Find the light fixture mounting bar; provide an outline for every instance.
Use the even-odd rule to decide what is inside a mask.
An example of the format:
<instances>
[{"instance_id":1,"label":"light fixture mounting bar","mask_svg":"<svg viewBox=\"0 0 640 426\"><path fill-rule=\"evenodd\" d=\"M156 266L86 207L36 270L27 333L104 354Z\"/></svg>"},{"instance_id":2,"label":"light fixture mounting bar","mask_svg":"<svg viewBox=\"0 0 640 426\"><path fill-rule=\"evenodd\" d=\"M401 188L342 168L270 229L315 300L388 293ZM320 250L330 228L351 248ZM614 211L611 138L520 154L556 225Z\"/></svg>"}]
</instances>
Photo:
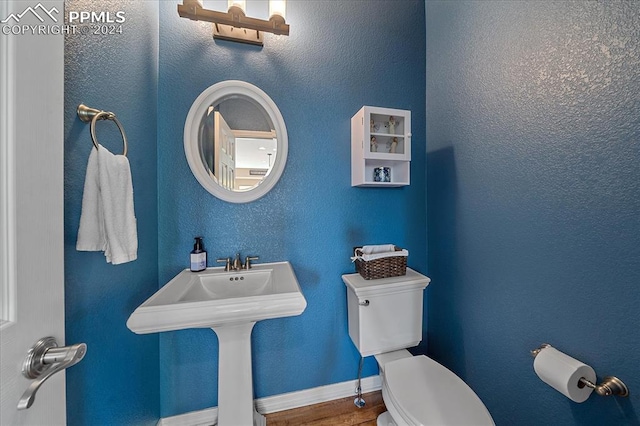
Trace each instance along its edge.
<instances>
[{"instance_id":1,"label":"light fixture mounting bar","mask_svg":"<svg viewBox=\"0 0 640 426\"><path fill-rule=\"evenodd\" d=\"M179 16L185 18L198 21L204 21L214 23L214 37L254 44L262 45L262 39L260 31L268 32L279 35L289 35L289 26L281 16L275 15L268 20L247 17L242 9L236 6L231 6L226 13L203 8L196 2L188 2L188 4L178 4L177 8ZM257 32L255 33L245 30L253 30ZM240 30L234 30L235 27Z\"/></svg>"}]
</instances>

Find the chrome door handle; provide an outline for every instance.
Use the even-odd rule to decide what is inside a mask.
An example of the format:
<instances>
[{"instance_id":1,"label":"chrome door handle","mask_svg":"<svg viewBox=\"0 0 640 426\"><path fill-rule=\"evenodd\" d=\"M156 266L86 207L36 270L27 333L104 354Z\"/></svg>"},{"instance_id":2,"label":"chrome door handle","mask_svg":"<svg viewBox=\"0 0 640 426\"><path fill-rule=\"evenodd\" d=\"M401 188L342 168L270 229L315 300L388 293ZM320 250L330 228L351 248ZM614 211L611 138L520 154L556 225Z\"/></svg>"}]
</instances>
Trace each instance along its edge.
<instances>
[{"instance_id":1,"label":"chrome door handle","mask_svg":"<svg viewBox=\"0 0 640 426\"><path fill-rule=\"evenodd\" d=\"M86 353L87 347L85 343L80 343L64 347L58 347L56 340L52 337L45 337L34 344L29 350L23 363L22 374L29 379L35 379L23 394L17 406L18 410L22 410L30 408L35 399L36 392L45 381L56 373L76 364L82 360Z\"/></svg>"}]
</instances>

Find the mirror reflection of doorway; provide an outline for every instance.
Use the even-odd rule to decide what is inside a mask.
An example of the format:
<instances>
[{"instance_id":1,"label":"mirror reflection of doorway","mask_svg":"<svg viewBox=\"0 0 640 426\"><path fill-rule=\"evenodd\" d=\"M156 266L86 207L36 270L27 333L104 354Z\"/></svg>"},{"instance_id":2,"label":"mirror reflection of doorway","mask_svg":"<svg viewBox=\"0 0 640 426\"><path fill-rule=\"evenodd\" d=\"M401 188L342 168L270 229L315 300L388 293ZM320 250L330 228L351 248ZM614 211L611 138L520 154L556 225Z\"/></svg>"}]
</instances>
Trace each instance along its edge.
<instances>
[{"instance_id":1,"label":"mirror reflection of doorway","mask_svg":"<svg viewBox=\"0 0 640 426\"><path fill-rule=\"evenodd\" d=\"M214 160L214 174L220 185L227 189L232 190L236 189L235 178L236 139L231 129L222 116L219 111L214 111L214 127L215 131L214 142L214 157L217 156Z\"/></svg>"},{"instance_id":2,"label":"mirror reflection of doorway","mask_svg":"<svg viewBox=\"0 0 640 426\"><path fill-rule=\"evenodd\" d=\"M256 114L249 115L245 112L239 121L237 108L230 107L240 105L251 105L251 109L256 107L246 101L235 99L233 103L228 99L223 102L209 107L202 122L200 141L201 156L207 169L210 178L220 186L231 191L247 191L259 185L271 171L276 159L278 141L275 130L270 129L271 125L265 120L251 120ZM262 129L265 125L268 130L246 129L257 126ZM221 111L223 105L226 112ZM230 122L227 117L232 117Z\"/></svg>"},{"instance_id":3,"label":"mirror reflection of doorway","mask_svg":"<svg viewBox=\"0 0 640 426\"><path fill-rule=\"evenodd\" d=\"M270 172L274 164L277 153L277 138L274 130L269 131L247 130L238 130L231 127L221 112L211 106L203 123L201 153L211 178L225 189L233 191L243 191L251 189L259 185Z\"/></svg>"}]
</instances>

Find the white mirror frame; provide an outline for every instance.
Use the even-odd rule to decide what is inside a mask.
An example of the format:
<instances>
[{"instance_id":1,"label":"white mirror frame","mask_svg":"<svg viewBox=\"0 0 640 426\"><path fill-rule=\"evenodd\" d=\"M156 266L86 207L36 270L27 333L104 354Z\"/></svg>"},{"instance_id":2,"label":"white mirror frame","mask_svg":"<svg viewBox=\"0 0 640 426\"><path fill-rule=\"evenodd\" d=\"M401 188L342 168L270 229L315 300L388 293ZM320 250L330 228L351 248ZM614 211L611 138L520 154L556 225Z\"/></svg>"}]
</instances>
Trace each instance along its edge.
<instances>
[{"instance_id":1,"label":"white mirror frame","mask_svg":"<svg viewBox=\"0 0 640 426\"><path fill-rule=\"evenodd\" d=\"M206 190L219 199L233 203L245 203L257 200L268 193L278 181L284 170L288 152L288 137L284 120L277 106L265 92L250 83L236 80L229 80L214 84L203 91L193 103L186 118L184 130L184 147L187 160L192 172L198 181ZM199 138L199 132L201 121L210 106L215 104L232 95L240 95L250 98L256 102L266 111L274 126L277 138L277 154L271 172L255 187L241 191L231 191L221 186L211 178L203 160L200 155Z\"/></svg>"}]
</instances>

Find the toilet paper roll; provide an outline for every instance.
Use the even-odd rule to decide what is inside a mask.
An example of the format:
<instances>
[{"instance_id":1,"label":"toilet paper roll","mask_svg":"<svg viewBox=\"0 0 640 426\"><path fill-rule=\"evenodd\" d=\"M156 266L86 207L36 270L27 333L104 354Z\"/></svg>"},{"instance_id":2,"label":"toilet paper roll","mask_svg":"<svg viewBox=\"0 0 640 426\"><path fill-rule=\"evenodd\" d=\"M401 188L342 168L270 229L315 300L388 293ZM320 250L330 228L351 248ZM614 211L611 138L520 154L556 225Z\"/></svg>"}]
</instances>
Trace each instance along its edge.
<instances>
[{"instance_id":1,"label":"toilet paper roll","mask_svg":"<svg viewBox=\"0 0 640 426\"><path fill-rule=\"evenodd\" d=\"M534 361L534 370L541 380L575 402L581 403L587 400L593 390L585 386L580 387L579 382L580 378L584 378L594 383L596 382L596 375L593 368L565 354L550 346L540 350Z\"/></svg>"}]
</instances>

